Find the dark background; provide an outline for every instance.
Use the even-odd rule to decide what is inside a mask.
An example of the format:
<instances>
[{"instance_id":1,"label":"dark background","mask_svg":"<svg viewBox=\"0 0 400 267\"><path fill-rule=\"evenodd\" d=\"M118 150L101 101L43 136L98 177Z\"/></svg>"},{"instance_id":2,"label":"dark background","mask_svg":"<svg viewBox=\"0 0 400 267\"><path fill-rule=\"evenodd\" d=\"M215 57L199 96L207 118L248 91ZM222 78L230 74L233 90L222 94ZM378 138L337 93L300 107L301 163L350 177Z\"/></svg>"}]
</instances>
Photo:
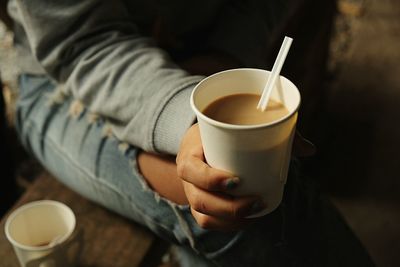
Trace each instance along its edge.
<instances>
[{"instance_id":1,"label":"dark background","mask_svg":"<svg viewBox=\"0 0 400 267\"><path fill-rule=\"evenodd\" d=\"M303 100L299 127L306 137L317 145L317 153L314 157L304 160L305 169L320 185L324 193L328 195L365 246L378 266L400 266L400 134L400 0L340 0L338 4L338 13L333 25L296 24L296 19L287 25L288 34L296 32L295 41L282 73L297 82L302 92ZM0 189L1 209L6 210L15 199L16 190L21 193L28 186L32 179L32 172L37 172L37 167L28 156L19 150L12 128L5 130L4 120L1 118L0 131L1 180ZM12 67L12 46L10 42L10 33L6 33L4 25L0 25L0 68L4 82L9 89L15 85L11 79ZM310 21L314 18L329 16L329 1L313 1L322 7L309 6ZM296 55L303 52L302 41L307 47L307 62L296 62ZM319 66L326 63L319 61L329 52L327 71ZM282 40L276 40L276 48L271 50L271 63ZM324 39L330 42L329 50L324 49ZM13 169L12 158L18 167ZM12 104L8 103L7 108L12 110ZM12 185L17 180L18 188ZM322 10L318 14L312 10ZM0 4L6 1L0 0Z\"/></svg>"}]
</instances>

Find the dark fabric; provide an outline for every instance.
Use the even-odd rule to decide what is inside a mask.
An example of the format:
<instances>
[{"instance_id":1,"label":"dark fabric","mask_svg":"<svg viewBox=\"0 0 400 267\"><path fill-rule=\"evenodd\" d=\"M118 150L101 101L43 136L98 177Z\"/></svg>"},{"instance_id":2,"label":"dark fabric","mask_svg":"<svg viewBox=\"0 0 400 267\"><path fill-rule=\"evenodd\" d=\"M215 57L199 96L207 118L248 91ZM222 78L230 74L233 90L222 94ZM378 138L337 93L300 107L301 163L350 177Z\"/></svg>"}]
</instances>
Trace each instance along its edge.
<instances>
[{"instance_id":1,"label":"dark fabric","mask_svg":"<svg viewBox=\"0 0 400 267\"><path fill-rule=\"evenodd\" d=\"M14 176L14 166L10 150L9 144L7 141L7 126L5 116L5 104L3 96L3 90L1 80L0 81L0 195L1 199L0 204L0 216L2 216L14 202L17 196L15 179Z\"/></svg>"}]
</instances>

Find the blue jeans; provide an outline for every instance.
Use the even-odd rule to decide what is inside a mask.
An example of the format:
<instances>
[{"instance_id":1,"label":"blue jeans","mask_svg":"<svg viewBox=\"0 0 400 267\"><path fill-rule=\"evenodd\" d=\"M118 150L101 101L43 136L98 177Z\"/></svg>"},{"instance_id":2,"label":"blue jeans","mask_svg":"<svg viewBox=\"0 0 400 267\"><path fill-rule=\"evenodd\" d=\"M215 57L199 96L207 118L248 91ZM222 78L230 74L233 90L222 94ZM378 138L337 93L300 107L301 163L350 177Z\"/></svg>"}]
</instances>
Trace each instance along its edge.
<instances>
[{"instance_id":1,"label":"blue jeans","mask_svg":"<svg viewBox=\"0 0 400 267\"><path fill-rule=\"evenodd\" d=\"M234 232L221 232L202 229L196 223L191 214L188 206L175 204L159 195L150 188L138 170L136 158L140 149L121 142L111 135L106 122L101 118L76 104L71 97L57 94L56 86L44 76L21 75L20 80L20 96L17 108L16 124L21 141L57 179L80 194L103 206L147 227L157 235L177 245L182 266L373 266L367 254L333 207L312 188L304 177L300 177L292 168L286 185L284 199L279 208L272 213L257 220L242 231Z\"/></svg>"}]
</instances>

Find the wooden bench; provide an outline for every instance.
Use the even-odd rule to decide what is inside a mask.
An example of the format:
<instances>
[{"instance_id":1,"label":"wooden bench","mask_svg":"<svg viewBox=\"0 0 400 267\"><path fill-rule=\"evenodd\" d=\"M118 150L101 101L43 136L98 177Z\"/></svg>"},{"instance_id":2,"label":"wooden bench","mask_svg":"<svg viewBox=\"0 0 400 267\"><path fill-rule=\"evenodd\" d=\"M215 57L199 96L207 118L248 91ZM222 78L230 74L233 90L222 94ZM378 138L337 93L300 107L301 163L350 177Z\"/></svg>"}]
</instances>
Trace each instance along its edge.
<instances>
[{"instance_id":1,"label":"wooden bench","mask_svg":"<svg viewBox=\"0 0 400 267\"><path fill-rule=\"evenodd\" d=\"M60 183L48 173L44 173L35 180L25 193L7 214L1 219L0 242L0 259L2 267L13 267L18 266L18 261L10 243L7 240L3 230L7 216L11 211L24 204L35 200L48 199L59 201L64 203L70 207L76 215L78 229L83 229L84 239L84 244L79 266L113 267L156 266L160 265L161 257L169 245L154 236L151 232L135 223L105 209L95 204L75 193Z\"/></svg>"}]
</instances>

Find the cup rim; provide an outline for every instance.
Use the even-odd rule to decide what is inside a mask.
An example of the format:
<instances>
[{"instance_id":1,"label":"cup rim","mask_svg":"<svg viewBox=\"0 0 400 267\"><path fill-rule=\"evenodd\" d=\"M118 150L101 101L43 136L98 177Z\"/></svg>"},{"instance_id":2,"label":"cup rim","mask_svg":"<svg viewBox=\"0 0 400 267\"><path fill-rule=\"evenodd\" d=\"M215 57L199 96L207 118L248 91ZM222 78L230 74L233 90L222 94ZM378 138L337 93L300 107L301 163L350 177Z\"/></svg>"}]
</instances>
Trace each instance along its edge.
<instances>
[{"instance_id":1,"label":"cup rim","mask_svg":"<svg viewBox=\"0 0 400 267\"><path fill-rule=\"evenodd\" d=\"M61 243L65 241L71 236L74 231L76 227L76 219L75 215L70 207L63 203L58 201L52 200L37 200L39 201L34 201L27 203L23 205L11 212L11 214L7 217L4 229L7 238L12 245L21 249L32 251L41 251L51 249L55 247ZM11 235L9 231L10 226L13 221L21 212L34 206L41 205L39 204L44 204L56 206L60 207L66 210L72 216L73 220L73 224L70 230L60 238L58 242L55 244L43 246L31 246L22 244L16 241Z\"/></svg>"},{"instance_id":2,"label":"cup rim","mask_svg":"<svg viewBox=\"0 0 400 267\"><path fill-rule=\"evenodd\" d=\"M301 102L301 96L299 91L296 85L288 79L282 75L278 76L285 80L297 90L295 90L298 95L299 101L295 109L291 112L277 120L272 121L267 123L252 125L239 125L226 123L215 120L204 115L197 107L194 102L194 97L197 91L201 84L213 78L218 75L229 72L243 71L246 70L269 73L271 72L266 70L261 69L251 68L237 68L235 69L230 69L215 73L205 78L198 83L193 90L191 94L190 100L190 104L192 109L198 117L212 125L222 128L226 129L237 130L252 130L266 128L274 126L283 122L291 118L299 109Z\"/></svg>"}]
</instances>

